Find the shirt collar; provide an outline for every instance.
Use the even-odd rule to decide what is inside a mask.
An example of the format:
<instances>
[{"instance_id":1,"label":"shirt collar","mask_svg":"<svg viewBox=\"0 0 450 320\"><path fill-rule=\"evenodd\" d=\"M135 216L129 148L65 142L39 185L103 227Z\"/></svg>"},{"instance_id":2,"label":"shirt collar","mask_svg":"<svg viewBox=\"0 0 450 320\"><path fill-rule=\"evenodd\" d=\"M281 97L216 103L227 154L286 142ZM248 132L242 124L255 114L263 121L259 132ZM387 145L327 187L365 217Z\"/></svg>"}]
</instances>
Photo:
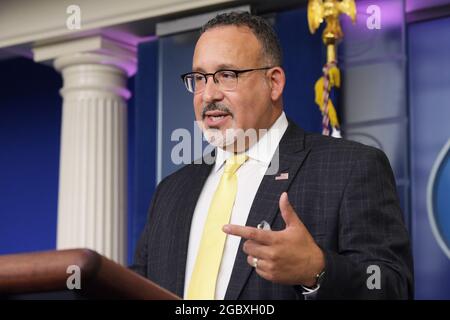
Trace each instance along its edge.
<instances>
[{"instance_id":1,"label":"shirt collar","mask_svg":"<svg viewBox=\"0 0 450 320\"><path fill-rule=\"evenodd\" d=\"M288 126L288 122L286 116L284 111L266 133L255 144L249 148L246 152L250 159L253 159L265 165L269 165L278 146L280 141ZM216 158L214 170L216 172L220 169L227 159L234 155L233 153L222 149L218 147L216 150Z\"/></svg>"}]
</instances>

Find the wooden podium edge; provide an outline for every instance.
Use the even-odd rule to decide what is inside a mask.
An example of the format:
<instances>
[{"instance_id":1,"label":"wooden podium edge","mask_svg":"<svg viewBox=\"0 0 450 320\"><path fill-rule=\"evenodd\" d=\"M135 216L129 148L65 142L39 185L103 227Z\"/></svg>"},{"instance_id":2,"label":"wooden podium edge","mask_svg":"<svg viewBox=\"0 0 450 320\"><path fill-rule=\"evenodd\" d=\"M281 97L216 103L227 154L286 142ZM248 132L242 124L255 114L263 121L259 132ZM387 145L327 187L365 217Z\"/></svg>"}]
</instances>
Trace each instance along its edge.
<instances>
[{"instance_id":1,"label":"wooden podium edge","mask_svg":"<svg viewBox=\"0 0 450 320\"><path fill-rule=\"evenodd\" d=\"M0 256L0 295L8 295L32 293L71 291L89 299L128 299L151 300L180 300L181 298L151 281L103 256L92 250L86 249L68 249L70 250L47 251L6 255ZM79 267L80 280L81 288L68 289L67 280L72 274L68 266L75 266Z\"/></svg>"}]
</instances>

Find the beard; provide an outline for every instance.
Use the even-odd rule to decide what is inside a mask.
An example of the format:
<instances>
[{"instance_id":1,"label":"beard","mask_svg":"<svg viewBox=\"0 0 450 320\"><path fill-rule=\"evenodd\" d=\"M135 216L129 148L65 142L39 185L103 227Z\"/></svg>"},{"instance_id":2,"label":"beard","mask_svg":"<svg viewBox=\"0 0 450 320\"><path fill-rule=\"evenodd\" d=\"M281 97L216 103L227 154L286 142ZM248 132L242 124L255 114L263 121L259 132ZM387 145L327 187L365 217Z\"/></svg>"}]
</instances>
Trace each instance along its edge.
<instances>
[{"instance_id":1,"label":"beard","mask_svg":"<svg viewBox=\"0 0 450 320\"><path fill-rule=\"evenodd\" d=\"M236 127L236 122L233 114L230 109L226 104L222 103L211 103L203 106L201 115L203 120L204 120L207 112L212 111L220 111L225 112L231 115L232 119L232 123L231 128L227 128L223 130L215 127L206 127L204 121L200 122L202 131L207 142L216 147L224 148L230 145L234 144L237 138Z\"/></svg>"},{"instance_id":2,"label":"beard","mask_svg":"<svg viewBox=\"0 0 450 320\"><path fill-rule=\"evenodd\" d=\"M238 139L237 130L235 127L235 122L233 119L233 124L231 128L228 128L224 130L221 130L217 128L203 128L203 133L207 142L216 147L219 147L223 149L229 146L234 144Z\"/></svg>"},{"instance_id":3,"label":"beard","mask_svg":"<svg viewBox=\"0 0 450 320\"><path fill-rule=\"evenodd\" d=\"M227 113L231 116L231 126L227 128L223 129L216 127L207 127L203 120L198 123L207 142L213 146L232 152L242 152L246 150L258 140L257 130L253 129L244 130L244 129L238 127L234 114L231 111L228 106L222 103L211 103L203 107L202 114L202 119L206 117L206 112L218 110Z\"/></svg>"}]
</instances>

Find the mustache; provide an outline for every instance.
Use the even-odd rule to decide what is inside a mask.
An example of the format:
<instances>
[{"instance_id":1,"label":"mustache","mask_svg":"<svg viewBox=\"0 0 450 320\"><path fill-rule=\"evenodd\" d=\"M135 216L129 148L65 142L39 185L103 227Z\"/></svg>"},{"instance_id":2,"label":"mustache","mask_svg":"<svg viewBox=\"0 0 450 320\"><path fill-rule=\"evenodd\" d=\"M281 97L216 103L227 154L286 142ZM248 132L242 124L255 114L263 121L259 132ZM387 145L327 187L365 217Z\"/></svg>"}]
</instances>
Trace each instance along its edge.
<instances>
[{"instance_id":1,"label":"mustache","mask_svg":"<svg viewBox=\"0 0 450 320\"><path fill-rule=\"evenodd\" d=\"M225 104L219 103L211 103L204 106L203 107L201 115L202 115L202 119L204 119L206 115L206 112L213 111L219 111L229 113L233 118L233 114L231 111Z\"/></svg>"}]
</instances>

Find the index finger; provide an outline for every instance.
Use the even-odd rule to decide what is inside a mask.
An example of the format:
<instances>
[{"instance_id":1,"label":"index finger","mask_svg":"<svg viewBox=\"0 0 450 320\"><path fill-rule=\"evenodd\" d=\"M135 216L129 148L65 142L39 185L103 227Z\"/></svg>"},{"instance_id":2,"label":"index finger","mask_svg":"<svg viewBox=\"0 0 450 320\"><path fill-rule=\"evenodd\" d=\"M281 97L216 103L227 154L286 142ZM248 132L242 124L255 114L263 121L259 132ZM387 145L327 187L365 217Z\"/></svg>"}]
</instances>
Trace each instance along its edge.
<instances>
[{"instance_id":1,"label":"index finger","mask_svg":"<svg viewBox=\"0 0 450 320\"><path fill-rule=\"evenodd\" d=\"M265 245L268 245L272 243L272 231L265 230L259 229L252 227L228 224L223 226L223 231L228 234L241 237L245 239L252 240Z\"/></svg>"}]
</instances>

